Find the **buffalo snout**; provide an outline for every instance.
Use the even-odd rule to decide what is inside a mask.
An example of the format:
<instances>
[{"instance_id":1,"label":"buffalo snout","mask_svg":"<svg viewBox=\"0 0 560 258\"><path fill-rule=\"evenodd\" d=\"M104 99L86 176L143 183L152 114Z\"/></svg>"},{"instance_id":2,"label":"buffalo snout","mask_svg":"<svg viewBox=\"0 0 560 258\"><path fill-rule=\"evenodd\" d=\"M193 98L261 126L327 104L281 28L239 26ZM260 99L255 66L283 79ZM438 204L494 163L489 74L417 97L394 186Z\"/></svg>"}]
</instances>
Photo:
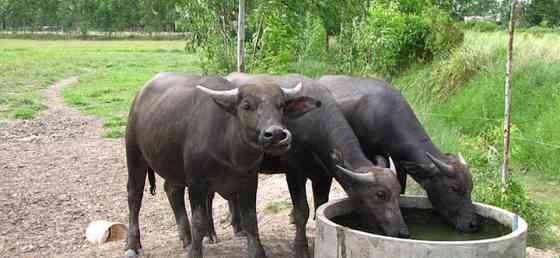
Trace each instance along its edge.
<instances>
[{"instance_id":1,"label":"buffalo snout","mask_svg":"<svg viewBox=\"0 0 560 258\"><path fill-rule=\"evenodd\" d=\"M480 219L478 215L477 214L473 214L469 219L465 219L459 218L458 224L457 227L461 232L470 233L478 231L480 228Z\"/></svg>"},{"instance_id":2,"label":"buffalo snout","mask_svg":"<svg viewBox=\"0 0 560 258\"><path fill-rule=\"evenodd\" d=\"M291 133L286 129L279 126L271 126L261 132L259 136L259 141L265 148L269 147L282 146L286 146L290 145L291 141Z\"/></svg>"}]
</instances>

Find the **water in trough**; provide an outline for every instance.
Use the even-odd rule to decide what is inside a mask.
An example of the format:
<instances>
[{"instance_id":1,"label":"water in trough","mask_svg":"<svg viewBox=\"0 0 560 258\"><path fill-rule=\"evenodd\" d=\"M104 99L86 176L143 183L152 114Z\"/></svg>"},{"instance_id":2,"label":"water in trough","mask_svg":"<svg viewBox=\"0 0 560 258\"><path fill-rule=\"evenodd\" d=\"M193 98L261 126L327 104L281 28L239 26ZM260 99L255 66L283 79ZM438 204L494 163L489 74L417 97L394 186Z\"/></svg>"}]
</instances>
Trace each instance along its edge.
<instances>
[{"instance_id":1,"label":"water in trough","mask_svg":"<svg viewBox=\"0 0 560 258\"><path fill-rule=\"evenodd\" d=\"M406 208L402 208L401 211L411 234L411 239L419 240L438 241L457 241L478 240L498 237L512 232L510 228L503 225L492 219L481 217L481 228L478 232L472 233L462 233L457 231L450 225L446 223L437 215L433 211L428 209ZM340 225L354 229L381 235L381 232L377 226L373 225L373 222L362 218L357 214L353 212L347 214L341 215L333 218L332 221ZM371 225L366 227L367 224Z\"/></svg>"}]
</instances>

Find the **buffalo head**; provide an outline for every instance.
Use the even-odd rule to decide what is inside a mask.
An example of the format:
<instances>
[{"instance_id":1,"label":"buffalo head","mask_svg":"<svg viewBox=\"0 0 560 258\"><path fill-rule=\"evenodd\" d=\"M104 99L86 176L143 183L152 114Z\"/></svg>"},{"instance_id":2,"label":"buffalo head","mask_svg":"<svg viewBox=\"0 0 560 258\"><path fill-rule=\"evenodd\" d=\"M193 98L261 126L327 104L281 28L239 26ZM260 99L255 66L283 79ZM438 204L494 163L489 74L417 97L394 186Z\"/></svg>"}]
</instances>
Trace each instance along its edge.
<instances>
[{"instance_id":1,"label":"buffalo head","mask_svg":"<svg viewBox=\"0 0 560 258\"><path fill-rule=\"evenodd\" d=\"M298 95L302 88L302 83L298 83L295 87L289 89L285 89L275 84L247 84L231 90L212 90L200 85L196 87L210 96L216 104L229 113L235 116L241 128L241 137L244 142L271 155L280 155L285 153L291 146L291 134L284 125L284 118L294 119L321 105L321 103L309 97Z\"/></svg>"},{"instance_id":2,"label":"buffalo head","mask_svg":"<svg viewBox=\"0 0 560 258\"><path fill-rule=\"evenodd\" d=\"M473 187L472 179L466 163L461 155L457 156L448 153L440 159L429 153L425 153L430 164L408 164L407 169L414 177L414 173L418 173L415 177L416 181L425 189L435 211L441 215L446 221L462 232L473 232L478 230L480 225L478 216L472 203L471 194ZM419 174L418 169L423 170Z\"/></svg>"},{"instance_id":3,"label":"buffalo head","mask_svg":"<svg viewBox=\"0 0 560 258\"><path fill-rule=\"evenodd\" d=\"M349 198L354 204L358 213L364 221L363 226L368 227L379 227L385 235L394 237L409 238L409 232L402 216L399 203L400 189L400 185L394 173L390 169L375 166L359 168L355 170L344 164L340 152L335 150L331 154L336 166L335 170L337 181L339 181L347 193Z\"/></svg>"}]
</instances>

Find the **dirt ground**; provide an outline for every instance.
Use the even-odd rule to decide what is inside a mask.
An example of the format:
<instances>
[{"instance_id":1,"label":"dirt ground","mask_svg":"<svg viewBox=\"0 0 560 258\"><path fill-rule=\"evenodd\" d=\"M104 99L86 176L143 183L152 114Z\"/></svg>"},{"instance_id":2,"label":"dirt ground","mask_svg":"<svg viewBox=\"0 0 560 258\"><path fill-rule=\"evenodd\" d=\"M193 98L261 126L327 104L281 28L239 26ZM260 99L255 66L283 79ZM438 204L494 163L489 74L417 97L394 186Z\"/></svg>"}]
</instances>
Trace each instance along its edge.
<instances>
[{"instance_id":1,"label":"dirt ground","mask_svg":"<svg viewBox=\"0 0 560 258\"><path fill-rule=\"evenodd\" d=\"M85 239L86 226L92 221L100 219L127 223L126 181L127 177L122 139L106 139L101 137L101 123L96 117L84 115L64 105L59 93L60 88L68 85L79 79L74 77L58 82L42 92L49 108L32 120L0 121L0 169L2 178L0 182L0 257L123 257L124 240L98 246L88 243ZM294 226L288 223L288 214L291 208L284 175L260 176L258 198L258 219L261 238L269 257L288 257L292 256L291 245L295 231ZM146 257L178 257L185 253L177 236L173 215L163 191L162 181L159 177L156 197L145 193L140 218L142 241ZM226 217L227 206L223 199L217 197L213 206L219 243L205 245L205 257L246 257L245 239L234 237ZM529 258L555 258L558 254L531 249ZM312 247L314 224L311 219L308 224L308 236ZM345 196L337 185L331 195L331 199Z\"/></svg>"}]
</instances>

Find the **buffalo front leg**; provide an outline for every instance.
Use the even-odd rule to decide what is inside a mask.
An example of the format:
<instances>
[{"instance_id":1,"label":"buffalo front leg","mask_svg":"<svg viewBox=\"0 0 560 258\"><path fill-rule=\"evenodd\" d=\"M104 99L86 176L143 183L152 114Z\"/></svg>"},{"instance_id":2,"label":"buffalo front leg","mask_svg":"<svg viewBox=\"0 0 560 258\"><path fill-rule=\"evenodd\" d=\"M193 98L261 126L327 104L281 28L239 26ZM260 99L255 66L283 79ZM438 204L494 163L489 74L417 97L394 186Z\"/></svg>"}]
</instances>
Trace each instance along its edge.
<instances>
[{"instance_id":1,"label":"buffalo front leg","mask_svg":"<svg viewBox=\"0 0 560 258\"><path fill-rule=\"evenodd\" d=\"M240 237L245 236L245 234L242 228L241 223L241 216L240 212L239 199L238 195L236 195L232 197L234 199L228 200L228 205L229 211L231 218L231 225L235 236Z\"/></svg>"},{"instance_id":2,"label":"buffalo front leg","mask_svg":"<svg viewBox=\"0 0 560 258\"><path fill-rule=\"evenodd\" d=\"M395 166L397 178L400 184L401 188L401 194L404 194L406 190L407 176L406 170L402 167L397 164Z\"/></svg>"},{"instance_id":3,"label":"buffalo front leg","mask_svg":"<svg viewBox=\"0 0 560 258\"><path fill-rule=\"evenodd\" d=\"M306 234L306 224L309 217L309 207L307 201L305 183L306 179L297 171L288 170L290 171L286 175L291 198L294 207L293 210L293 215L296 228L296 234L294 243L295 255L296 258L309 258L310 256L308 248L308 242Z\"/></svg>"},{"instance_id":4,"label":"buffalo front leg","mask_svg":"<svg viewBox=\"0 0 560 258\"><path fill-rule=\"evenodd\" d=\"M258 182L258 178L256 176L250 179L245 185L246 187L243 191L239 193L238 198L239 208L241 219L241 225L247 237L247 244L249 257L254 258L262 258L266 257L263 247L260 240L258 229L257 219L256 212L256 195Z\"/></svg>"},{"instance_id":5,"label":"buffalo front leg","mask_svg":"<svg viewBox=\"0 0 560 258\"><path fill-rule=\"evenodd\" d=\"M316 211L318 207L327 202L328 202L329 196L330 191L332 183L332 177L329 177L325 176L322 178L317 180L313 180L312 183L313 194L314 206L314 219L316 219ZM326 176L327 172L325 172Z\"/></svg>"},{"instance_id":6,"label":"buffalo front leg","mask_svg":"<svg viewBox=\"0 0 560 258\"><path fill-rule=\"evenodd\" d=\"M190 225L188 217L186 213L185 204L185 186L179 185L175 185L171 184L166 180L164 184L164 189L168 198L170 204L174 213L175 219L177 224L179 237L183 244L183 248L187 248L191 243L192 239L191 234Z\"/></svg>"},{"instance_id":7,"label":"buffalo front leg","mask_svg":"<svg viewBox=\"0 0 560 258\"><path fill-rule=\"evenodd\" d=\"M189 251L189 258L203 258L203 239L209 232L209 220L207 210L207 200L209 192L207 187L199 184L194 187L192 186L188 188L190 202L191 206L192 218L191 233L192 231L192 242L191 247Z\"/></svg>"}]
</instances>

